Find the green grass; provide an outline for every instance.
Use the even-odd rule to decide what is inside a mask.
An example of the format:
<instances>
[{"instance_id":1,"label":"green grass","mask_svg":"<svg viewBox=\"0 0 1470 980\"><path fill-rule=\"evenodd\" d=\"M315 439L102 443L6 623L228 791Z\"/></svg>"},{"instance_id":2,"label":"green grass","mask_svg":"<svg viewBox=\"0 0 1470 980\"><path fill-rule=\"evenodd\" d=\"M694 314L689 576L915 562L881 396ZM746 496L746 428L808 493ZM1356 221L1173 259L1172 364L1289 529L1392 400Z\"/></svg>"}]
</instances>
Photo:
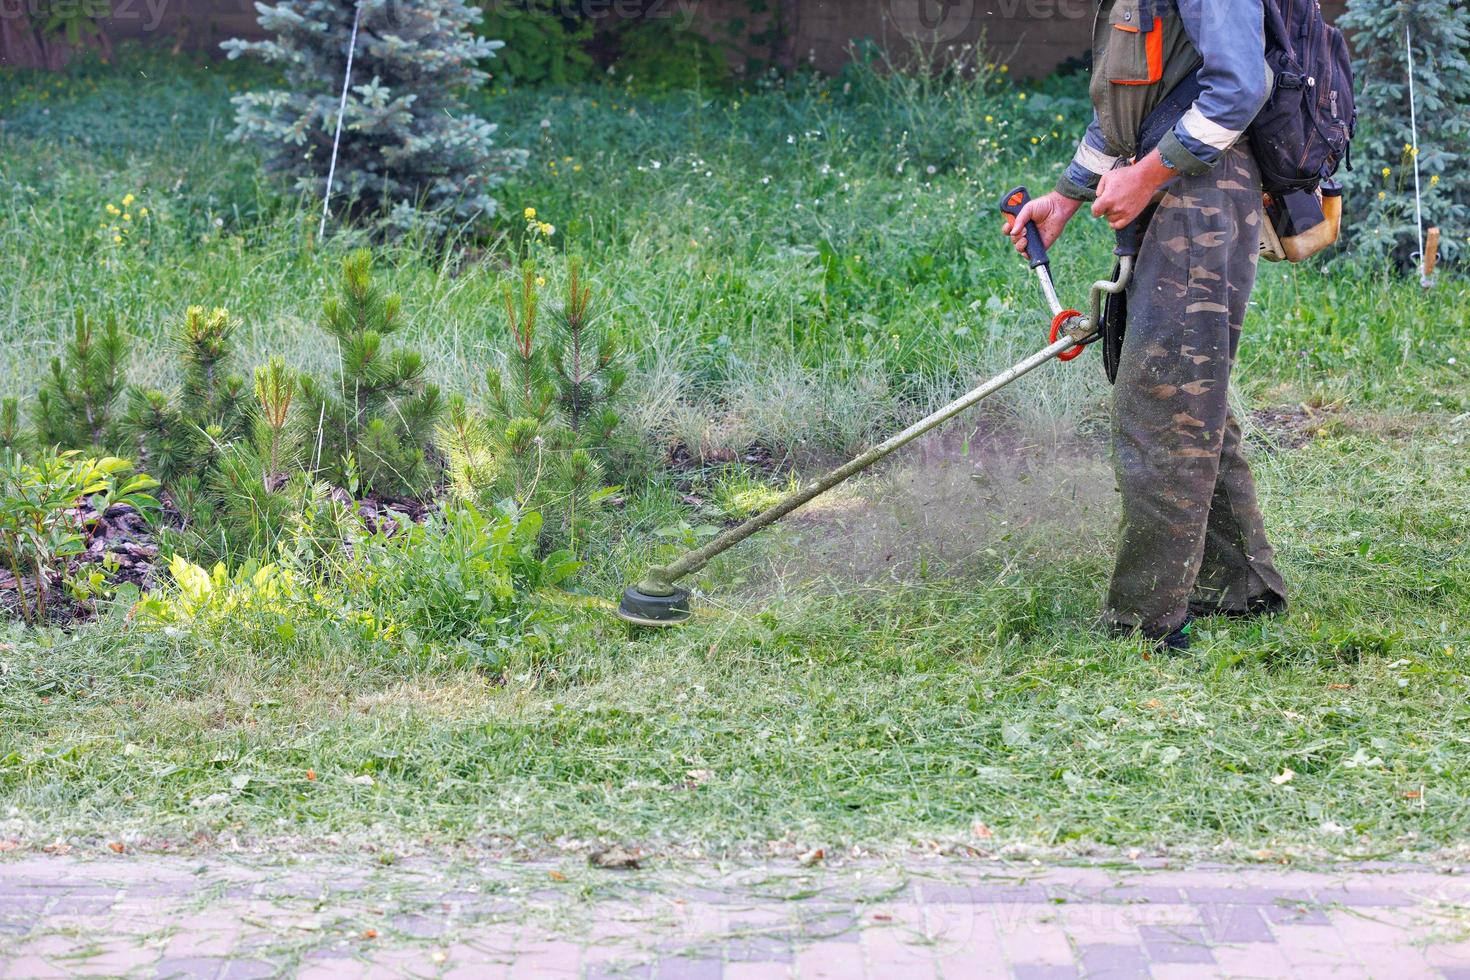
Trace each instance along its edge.
<instances>
[{"instance_id":1,"label":"green grass","mask_svg":"<svg viewBox=\"0 0 1470 980\"><path fill-rule=\"evenodd\" d=\"M1467 282L1449 275L1430 293L1370 268L1263 267L1238 373L1240 409L1307 405L1306 446L1266 451L1276 433L1252 429L1262 496L1296 603L1288 618L1254 626L1209 621L1187 657L1145 659L1140 643L1102 638L1093 621L1108 570L1115 502L1097 433L1107 391L1093 357L1027 378L985 417L987 431L1016 432L1015 442L962 455L959 437L869 480L828 507L724 558L702 577L706 613L680 632L630 640L598 603L644 564L678 548L667 528L717 523L761 495L759 481L710 469L684 487L657 475L604 521L576 596L546 600L543 647L516 651L503 678L367 641L326 619L304 619L288 638L267 628L152 630L114 620L70 634L9 631L0 650L0 831L37 844L67 833L160 843L228 833L261 839L372 835L402 847L508 837L534 848L594 836L677 850L740 851L779 837L886 848L992 830L982 845L1165 847L1184 852L1418 856L1463 846L1470 779L1465 653L1470 649L1470 469L1465 456ZM1025 269L996 233L995 197L1021 179L1045 187L1085 111L1080 82L1062 79L1025 93L1002 85L935 87L862 74L727 97L589 90L516 94L486 104L508 144L532 147L532 166L503 189L505 238L476 258L400 244L380 256L439 381L471 387L505 333L497 282L528 205L559 227L547 271L562 274L565 249L584 255L639 363L634 421L654 440L741 446L755 438L799 456L852 449L1040 344L1045 322ZM333 356L309 325L350 233L317 244L311 202L281 197L245 152L227 143L229 91L256 76L137 58L67 78L5 80L0 242L15 259L0 268L0 375L12 394L29 393L76 307L118 310L136 337L135 378L166 381L168 332L187 304L226 305L241 318L249 362L280 352L295 366L327 370ZM1088 221L1055 250L1058 277L1071 301L1109 265L1107 236ZM151 225L119 248L99 233L105 205L130 192L152 211Z\"/></svg>"}]
</instances>

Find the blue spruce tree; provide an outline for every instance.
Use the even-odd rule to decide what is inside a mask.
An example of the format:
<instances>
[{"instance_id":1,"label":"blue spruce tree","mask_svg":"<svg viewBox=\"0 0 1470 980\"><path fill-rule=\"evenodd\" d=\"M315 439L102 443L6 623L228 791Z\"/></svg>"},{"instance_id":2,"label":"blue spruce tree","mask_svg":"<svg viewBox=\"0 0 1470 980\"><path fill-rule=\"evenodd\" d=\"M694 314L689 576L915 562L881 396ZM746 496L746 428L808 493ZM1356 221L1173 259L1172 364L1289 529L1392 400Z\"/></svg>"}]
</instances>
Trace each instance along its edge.
<instances>
[{"instance_id":1,"label":"blue spruce tree","mask_svg":"<svg viewBox=\"0 0 1470 980\"><path fill-rule=\"evenodd\" d=\"M463 93L487 80L478 63L492 56L502 43L476 37L470 28L482 17L478 7L456 0L284 0L257 4L260 26L274 38L261 41L230 40L223 44L232 59L251 54L281 69L288 88L236 96L237 125L232 138L260 145L270 170L294 177L301 191L320 196L327 178L354 21L360 4L361 16L333 193L339 214L386 214L392 229L427 228L441 233L456 226L472 228L494 216L497 205L490 192L523 157L492 148L496 126L466 110Z\"/></svg>"}]
</instances>

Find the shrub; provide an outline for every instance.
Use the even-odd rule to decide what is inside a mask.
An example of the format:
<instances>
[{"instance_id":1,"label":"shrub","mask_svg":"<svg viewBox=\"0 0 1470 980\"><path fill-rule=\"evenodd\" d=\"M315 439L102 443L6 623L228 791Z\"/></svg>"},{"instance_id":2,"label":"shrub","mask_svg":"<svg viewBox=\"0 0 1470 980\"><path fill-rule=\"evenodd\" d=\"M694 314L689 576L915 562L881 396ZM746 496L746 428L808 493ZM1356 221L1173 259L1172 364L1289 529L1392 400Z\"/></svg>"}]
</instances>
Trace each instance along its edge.
<instances>
[{"instance_id":1,"label":"shrub","mask_svg":"<svg viewBox=\"0 0 1470 980\"><path fill-rule=\"evenodd\" d=\"M31 462L7 450L0 457L0 556L14 579L20 613L29 624L48 619L48 592L65 571L65 560L80 553L85 545L85 528L77 506L86 498L101 495L99 511L124 504L140 511L158 505L147 492L158 485L151 477L133 473L132 463L115 457L87 458L76 451L42 453Z\"/></svg>"},{"instance_id":2,"label":"shrub","mask_svg":"<svg viewBox=\"0 0 1470 980\"><path fill-rule=\"evenodd\" d=\"M35 409L36 436L41 445L98 451L115 446L118 435L114 407L125 384L126 342L115 316L109 316L99 331L85 313L78 311L75 316L73 334L62 355L52 359L48 376L37 394Z\"/></svg>"},{"instance_id":3,"label":"shrub","mask_svg":"<svg viewBox=\"0 0 1470 980\"><path fill-rule=\"evenodd\" d=\"M1351 0L1340 24L1352 40L1360 127L1353 146L1353 170L1343 176L1349 192L1345 226L1357 252L1377 256L1391 253L1406 263L1417 241L1413 177L1414 155L1419 157L1424 223L1454 230L1443 238L1444 253L1451 259L1463 251L1465 230L1470 227L1470 114L1463 109L1470 101L1470 7L1452 0ZM1404 28L1412 31L1419 147L1412 147Z\"/></svg>"},{"instance_id":4,"label":"shrub","mask_svg":"<svg viewBox=\"0 0 1470 980\"><path fill-rule=\"evenodd\" d=\"M619 50L615 65L616 73L628 84L645 89L717 89L729 83L731 72L729 63L720 47L696 31L678 25L669 17L650 17L630 23L619 32L618 43Z\"/></svg>"},{"instance_id":5,"label":"shrub","mask_svg":"<svg viewBox=\"0 0 1470 980\"><path fill-rule=\"evenodd\" d=\"M467 89L481 85L488 76L476 66L494 54L500 43L477 38L469 31L481 13L463 0L419 0L413 3L361 0L361 26L344 121L335 188L353 213L390 208L389 224L394 228L425 227L443 231L453 222L475 224L494 216L497 204L489 194L513 159L491 150L495 126L466 109L462 96ZM233 59L250 53L283 69L287 89L245 93L235 99L237 125L232 138L256 143L265 151L268 168L294 177L302 193L320 194L329 168L354 14L360 5L349 0L284 0L259 6L261 27L276 37L262 41L229 40L224 46Z\"/></svg>"},{"instance_id":6,"label":"shrub","mask_svg":"<svg viewBox=\"0 0 1470 980\"><path fill-rule=\"evenodd\" d=\"M363 490L379 494L421 497L431 489L439 473L427 454L442 408L439 388L424 381L425 365L421 355L411 350L386 350L385 341L403 327L401 298L373 282L371 253L361 249L344 260L339 290L324 303L322 325L340 351L340 371L326 384L304 377L300 385L305 409L302 421L313 428L312 437L321 471L338 486L346 487L359 476Z\"/></svg>"},{"instance_id":7,"label":"shrub","mask_svg":"<svg viewBox=\"0 0 1470 980\"><path fill-rule=\"evenodd\" d=\"M336 570L340 585L358 608L370 611L379 634L390 636L415 652L452 651L456 660L490 668L500 667L507 651L519 641L527 613L522 607L525 593L558 584L581 568L567 551L540 557L541 515L503 504L483 511L463 502L433 514L423 524L410 524L389 535L380 531L357 543L350 558Z\"/></svg>"},{"instance_id":8,"label":"shrub","mask_svg":"<svg viewBox=\"0 0 1470 980\"><path fill-rule=\"evenodd\" d=\"M502 506L483 513L470 506L452 506L424 522L359 536L351 550L339 550L323 562L315 554L303 565L298 552L290 550L279 563L246 562L232 568L221 562L208 570L176 555L169 566L173 587L145 599L137 609L143 622L214 633L228 631L233 643L274 650L314 623L351 631L364 643L383 644L421 659L448 658L454 665L498 669L508 651L534 632L535 609L527 603L528 593L557 584L580 568L566 552L538 558L539 515Z\"/></svg>"},{"instance_id":9,"label":"shrub","mask_svg":"<svg viewBox=\"0 0 1470 980\"><path fill-rule=\"evenodd\" d=\"M566 13L565 5L553 0L478 0L484 15L477 32L483 37L500 39L505 45L499 52L494 77L520 85L565 85L589 81L597 74L596 65L586 49L593 36L592 21Z\"/></svg>"}]
</instances>

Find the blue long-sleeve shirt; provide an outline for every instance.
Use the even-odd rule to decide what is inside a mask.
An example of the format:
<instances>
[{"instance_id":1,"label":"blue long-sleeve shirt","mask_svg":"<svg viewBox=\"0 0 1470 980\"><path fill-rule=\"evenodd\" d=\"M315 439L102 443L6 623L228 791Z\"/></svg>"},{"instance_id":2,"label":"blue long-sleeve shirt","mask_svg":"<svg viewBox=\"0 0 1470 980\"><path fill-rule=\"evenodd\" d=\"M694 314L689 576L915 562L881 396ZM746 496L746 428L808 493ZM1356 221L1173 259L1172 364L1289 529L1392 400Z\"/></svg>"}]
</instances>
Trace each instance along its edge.
<instances>
[{"instance_id":1,"label":"blue long-sleeve shirt","mask_svg":"<svg viewBox=\"0 0 1470 980\"><path fill-rule=\"evenodd\" d=\"M1106 0L1100 6L1095 42L1094 116L1057 188L1065 195L1081 200L1093 198L1100 175L1132 155L1143 119L1179 79L1199 64L1200 95L1157 146L1163 162L1185 175L1207 172L1242 135L1270 95L1271 76L1265 60L1263 0ZM1144 69L1142 78L1114 78L1130 60L1129 68ZM1113 44L1133 46L1109 57L1105 46ZM1154 64L1156 59L1188 62L1175 65Z\"/></svg>"}]
</instances>

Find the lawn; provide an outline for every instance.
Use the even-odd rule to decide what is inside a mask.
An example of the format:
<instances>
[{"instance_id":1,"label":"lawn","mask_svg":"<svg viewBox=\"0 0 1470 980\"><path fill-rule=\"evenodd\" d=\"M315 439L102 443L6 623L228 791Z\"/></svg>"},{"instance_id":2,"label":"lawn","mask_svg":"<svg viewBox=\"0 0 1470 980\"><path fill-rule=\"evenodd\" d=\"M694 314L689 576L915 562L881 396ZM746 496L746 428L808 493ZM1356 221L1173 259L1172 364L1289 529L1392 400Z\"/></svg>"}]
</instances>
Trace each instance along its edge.
<instances>
[{"instance_id":1,"label":"lawn","mask_svg":"<svg viewBox=\"0 0 1470 980\"><path fill-rule=\"evenodd\" d=\"M1238 370L1238 394L1271 531L1295 595L1288 617L1252 625L1206 620L1189 654L1162 658L1095 629L1117 512L1105 446L1107 387L1094 355L1041 370L947 433L717 562L700 577L701 615L678 632L630 636L606 609L623 582L822 465L863 446L1042 344L1046 321L1027 271L998 234L997 195L1018 181L1045 188L1085 121L1084 82L937 84L858 71L736 93L645 93L610 87L485 95L480 108L531 161L498 192L506 212L498 240L441 251L410 241L376 248L381 278L404 297L408 341L424 351L434 381L473 395L508 330L499 292L514 255L530 254L555 284L579 254L634 358L624 415L655 461L577 547L587 566L563 589L545 589L491 671L432 639L411 643L364 635L331 601L287 617L268 601L225 616L159 625L120 608L72 631L0 627L0 840L159 847L237 840L335 846L369 840L389 850L510 842L531 852L604 838L677 854L856 845L880 851L924 844L1274 857L1428 857L1463 849L1470 796L1470 474L1466 323L1470 283L1448 272L1432 291L1346 257L1300 266L1263 266ZM251 72L130 54L116 66L0 80L2 210L0 394L30 395L78 309L117 313L130 335L133 381L170 383L172 328L188 305L225 306L240 319L243 359L328 371L336 355L315 329L325 289L359 232L315 240L317 203L284 194L228 136L231 93L258 80ZM1052 253L1064 297L1076 304L1111 263L1109 235L1082 221ZM107 206L130 194L150 212L120 242L107 230ZM557 228L547 244L528 244L520 214L528 207Z\"/></svg>"}]
</instances>

